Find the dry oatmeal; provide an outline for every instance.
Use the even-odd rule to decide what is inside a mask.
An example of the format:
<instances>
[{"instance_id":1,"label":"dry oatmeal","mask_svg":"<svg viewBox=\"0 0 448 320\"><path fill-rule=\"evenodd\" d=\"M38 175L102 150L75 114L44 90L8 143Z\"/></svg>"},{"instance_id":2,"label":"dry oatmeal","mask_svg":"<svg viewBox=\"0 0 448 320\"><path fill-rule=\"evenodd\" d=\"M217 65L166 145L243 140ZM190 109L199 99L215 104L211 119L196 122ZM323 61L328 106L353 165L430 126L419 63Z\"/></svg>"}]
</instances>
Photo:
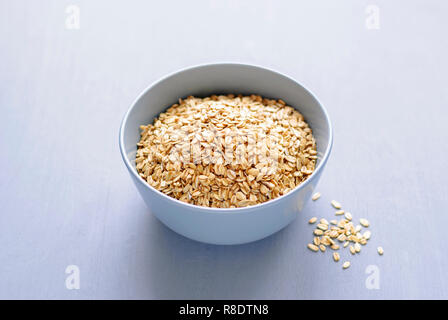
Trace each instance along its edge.
<instances>
[{"instance_id":1,"label":"dry oatmeal","mask_svg":"<svg viewBox=\"0 0 448 320\"><path fill-rule=\"evenodd\" d=\"M281 100L266 99L256 95L246 96L222 95L204 98L189 97L170 107L150 124L141 126L141 141L137 144L136 167L139 175L156 189L174 198L191 204L209 207L228 208L243 207L262 203L288 193L308 178L314 171L317 157L316 144L311 130L301 114Z\"/></svg>"},{"instance_id":2,"label":"dry oatmeal","mask_svg":"<svg viewBox=\"0 0 448 320\"><path fill-rule=\"evenodd\" d=\"M336 243L336 239L341 244L344 249L348 247L350 255L354 256L361 253L362 246L366 246L371 237L371 230L365 230L362 234L363 228L370 228L370 222L364 218L359 219L359 225L355 225L352 214L341 209L342 207L339 202L332 200L331 204L339 210L334 213L337 216L345 215L339 221L334 219L329 222L326 218L321 218L314 231L313 244L308 244L308 248L317 253L317 244L322 252L325 252L327 246L334 250L333 255L333 261L338 262L342 256L337 252L341 247ZM377 251L379 255L383 255L385 250L381 247L377 247ZM314 223L319 219L315 216L309 220L310 225ZM348 260L343 265L343 269L349 268L351 264Z\"/></svg>"}]
</instances>

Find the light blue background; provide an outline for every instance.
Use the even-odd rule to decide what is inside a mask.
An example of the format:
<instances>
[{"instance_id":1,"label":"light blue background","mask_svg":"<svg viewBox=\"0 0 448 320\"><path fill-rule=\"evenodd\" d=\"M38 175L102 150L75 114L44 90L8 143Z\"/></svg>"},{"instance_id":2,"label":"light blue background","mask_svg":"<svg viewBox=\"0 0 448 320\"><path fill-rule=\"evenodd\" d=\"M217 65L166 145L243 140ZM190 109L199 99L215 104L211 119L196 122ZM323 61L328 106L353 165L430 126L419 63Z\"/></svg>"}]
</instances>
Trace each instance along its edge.
<instances>
[{"instance_id":1,"label":"light blue background","mask_svg":"<svg viewBox=\"0 0 448 320\"><path fill-rule=\"evenodd\" d=\"M368 298L448 298L447 201L447 102L446 77L448 69L447 2L439 1L238 1L3 1L0 7L0 298L151 298L284 298L289 299ZM118 128L123 115L137 95L152 82L166 74L191 65L221 61L234 61L258 64L288 74L311 89L326 106L333 121L335 138L333 151L319 188L324 197L315 203L309 203L304 214L284 230L265 240L242 246L220 247L193 242L168 230L149 213L128 176L118 151ZM331 199L337 199L357 218L366 217L371 221L372 239L359 256L350 258L353 267L344 271L331 260L330 254L313 254L305 247L312 237L307 220L313 216L332 218ZM80 30L65 29L66 6L74 3L81 8ZM81 290L67 290L65 268L73 264L79 266L81 274ZM380 10L380 30L368 30L365 26L367 4L377 5ZM380 290L366 289L366 267L374 264L380 269ZM375 252L378 245L384 246L385 254L381 257Z\"/></svg>"}]
</instances>

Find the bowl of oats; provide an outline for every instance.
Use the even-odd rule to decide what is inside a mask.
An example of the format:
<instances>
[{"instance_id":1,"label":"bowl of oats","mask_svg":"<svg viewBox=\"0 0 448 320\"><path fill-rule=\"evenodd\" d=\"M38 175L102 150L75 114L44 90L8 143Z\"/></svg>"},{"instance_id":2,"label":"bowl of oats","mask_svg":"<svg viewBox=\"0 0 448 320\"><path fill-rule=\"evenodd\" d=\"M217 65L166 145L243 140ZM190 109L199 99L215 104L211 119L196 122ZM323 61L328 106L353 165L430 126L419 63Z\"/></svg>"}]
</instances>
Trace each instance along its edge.
<instances>
[{"instance_id":1,"label":"bowl of oats","mask_svg":"<svg viewBox=\"0 0 448 320\"><path fill-rule=\"evenodd\" d=\"M241 244L262 239L282 229L294 220L304 208L316 187L332 148L332 128L327 112L315 96L296 81L280 73L258 66L234 63L223 63L197 66L185 69L165 77L150 86L136 99L125 115L120 128L119 145L123 160L137 189L151 212L170 229L193 240L214 244Z\"/></svg>"}]
</instances>

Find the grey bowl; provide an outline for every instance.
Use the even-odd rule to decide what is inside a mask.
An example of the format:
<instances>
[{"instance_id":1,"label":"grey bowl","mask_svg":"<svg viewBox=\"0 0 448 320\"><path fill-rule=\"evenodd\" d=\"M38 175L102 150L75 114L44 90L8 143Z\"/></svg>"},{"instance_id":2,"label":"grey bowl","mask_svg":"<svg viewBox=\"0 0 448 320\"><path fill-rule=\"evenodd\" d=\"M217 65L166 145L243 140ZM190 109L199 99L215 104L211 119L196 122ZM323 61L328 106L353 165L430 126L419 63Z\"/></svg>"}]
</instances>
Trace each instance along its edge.
<instances>
[{"instance_id":1,"label":"grey bowl","mask_svg":"<svg viewBox=\"0 0 448 320\"><path fill-rule=\"evenodd\" d=\"M156 217L172 230L189 238L206 243L219 244L239 244L255 241L271 235L291 223L303 209L315 189L331 151L333 138L331 124L326 110L312 93L294 80L277 72L253 65L229 63L196 66L180 71L165 77L150 86L137 98L125 115L120 128L119 145L122 157L131 177L147 206ZM160 113L182 98L192 95L197 96L206 96L219 93L258 94L265 97L282 99L301 112L312 129L317 144L318 158L315 172L302 184L285 195L258 205L241 208L226 209L202 207L184 203L168 196L150 186L138 174L135 167L135 159L136 145L140 138L139 125L150 123Z\"/></svg>"}]
</instances>

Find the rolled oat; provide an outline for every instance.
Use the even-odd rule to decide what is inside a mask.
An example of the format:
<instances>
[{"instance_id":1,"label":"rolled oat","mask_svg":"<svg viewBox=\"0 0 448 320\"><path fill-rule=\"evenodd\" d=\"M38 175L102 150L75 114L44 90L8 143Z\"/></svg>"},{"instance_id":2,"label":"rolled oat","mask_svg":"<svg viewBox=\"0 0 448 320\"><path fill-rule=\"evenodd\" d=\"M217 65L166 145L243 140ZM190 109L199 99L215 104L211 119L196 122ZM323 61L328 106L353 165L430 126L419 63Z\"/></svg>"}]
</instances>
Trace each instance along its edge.
<instances>
[{"instance_id":1,"label":"rolled oat","mask_svg":"<svg viewBox=\"0 0 448 320\"><path fill-rule=\"evenodd\" d=\"M156 118L152 124L141 126L141 140L137 145L136 168L140 176L153 187L171 197L191 204L210 207L227 208L243 207L262 203L286 194L306 180L314 171L317 157L316 146L311 130L301 114L281 100L273 100L255 96L214 95L206 98L189 97L172 106Z\"/></svg>"}]
</instances>

